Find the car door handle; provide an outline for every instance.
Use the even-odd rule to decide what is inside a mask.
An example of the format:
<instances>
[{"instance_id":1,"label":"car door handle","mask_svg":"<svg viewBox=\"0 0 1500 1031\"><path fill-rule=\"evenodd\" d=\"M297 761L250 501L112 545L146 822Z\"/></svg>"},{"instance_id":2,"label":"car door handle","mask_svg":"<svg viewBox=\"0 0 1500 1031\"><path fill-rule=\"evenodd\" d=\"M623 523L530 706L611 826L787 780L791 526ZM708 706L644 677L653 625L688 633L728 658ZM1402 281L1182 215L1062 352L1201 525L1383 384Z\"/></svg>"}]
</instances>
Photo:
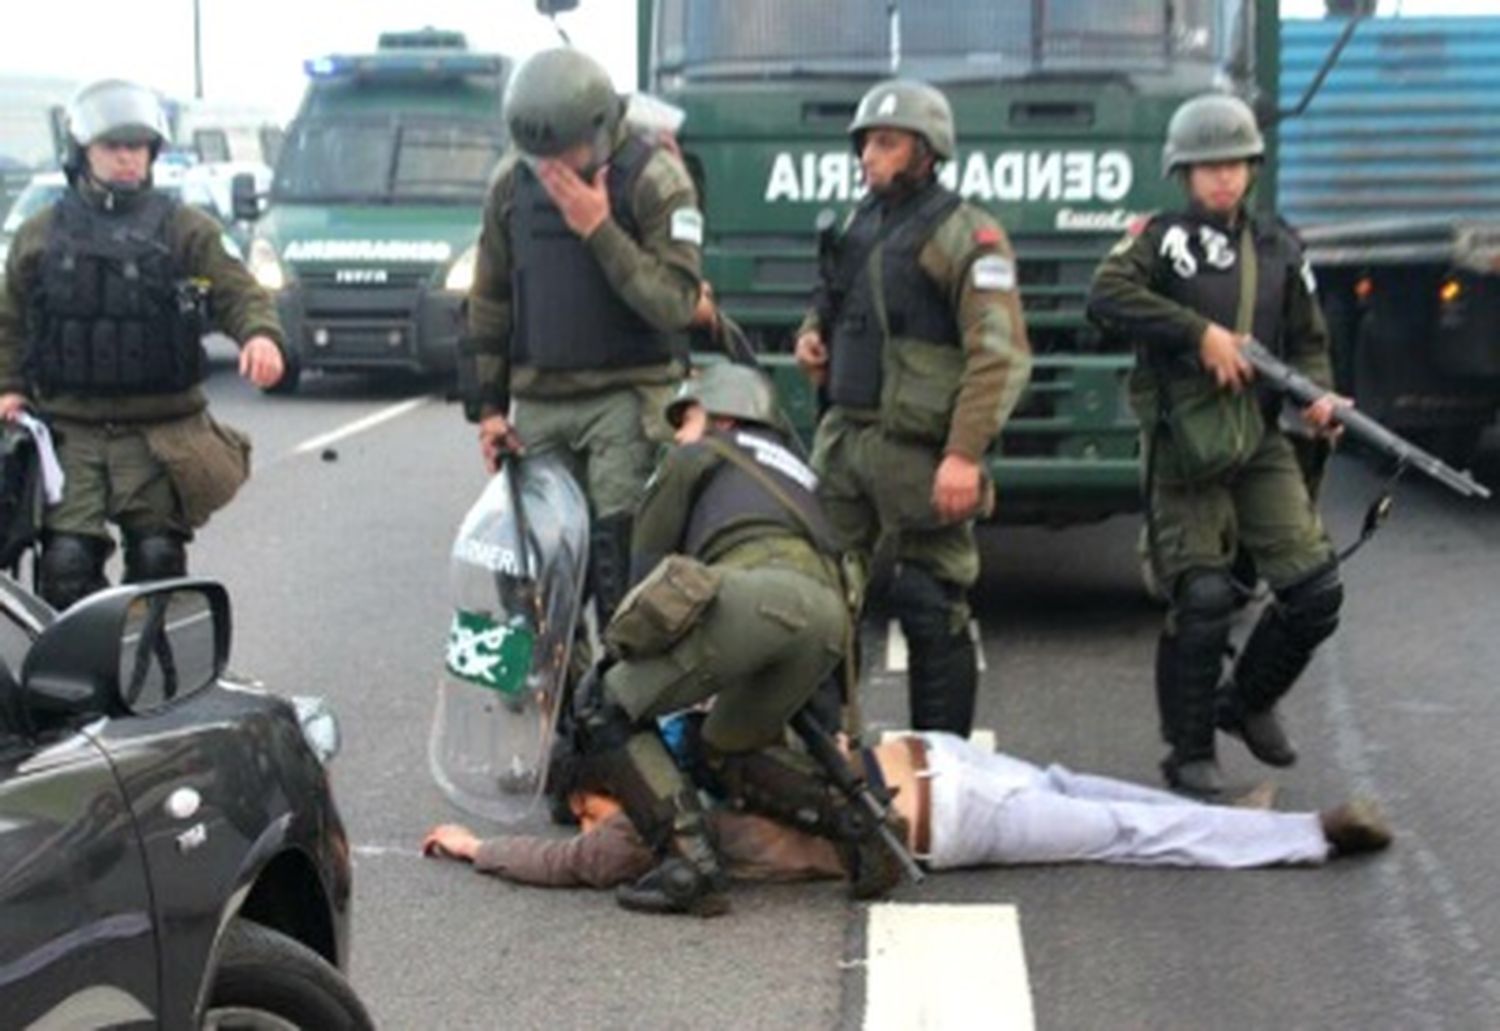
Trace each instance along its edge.
<instances>
[{"instance_id":1,"label":"car door handle","mask_svg":"<svg viewBox=\"0 0 1500 1031\"><path fill-rule=\"evenodd\" d=\"M192 818L198 813L202 799L198 791L190 787L181 787L171 793L164 804L164 808L168 816L177 820L187 820Z\"/></svg>"}]
</instances>

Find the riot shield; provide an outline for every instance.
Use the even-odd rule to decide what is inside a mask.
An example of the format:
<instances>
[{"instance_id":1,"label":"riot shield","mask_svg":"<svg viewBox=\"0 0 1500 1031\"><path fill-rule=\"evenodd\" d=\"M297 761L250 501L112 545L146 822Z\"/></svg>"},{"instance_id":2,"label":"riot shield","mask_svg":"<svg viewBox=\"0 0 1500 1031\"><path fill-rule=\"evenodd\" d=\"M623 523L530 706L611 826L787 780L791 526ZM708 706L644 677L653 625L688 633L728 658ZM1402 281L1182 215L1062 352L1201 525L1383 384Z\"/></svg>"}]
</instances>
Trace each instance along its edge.
<instances>
[{"instance_id":1,"label":"riot shield","mask_svg":"<svg viewBox=\"0 0 1500 1031\"><path fill-rule=\"evenodd\" d=\"M429 765L435 781L452 803L473 814L507 824L529 816L542 796L546 767L581 603L590 531L586 498L566 467L554 457L510 457L465 517L453 546L450 569L454 608L429 744Z\"/></svg>"}]
</instances>

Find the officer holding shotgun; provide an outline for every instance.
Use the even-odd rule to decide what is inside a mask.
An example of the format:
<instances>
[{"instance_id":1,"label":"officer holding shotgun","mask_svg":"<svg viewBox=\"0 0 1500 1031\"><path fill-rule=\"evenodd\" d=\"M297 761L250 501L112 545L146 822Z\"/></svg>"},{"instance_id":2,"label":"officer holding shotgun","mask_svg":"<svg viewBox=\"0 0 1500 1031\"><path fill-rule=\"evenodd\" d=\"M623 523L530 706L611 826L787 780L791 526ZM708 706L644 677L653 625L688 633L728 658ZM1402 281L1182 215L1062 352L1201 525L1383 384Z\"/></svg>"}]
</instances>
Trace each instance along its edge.
<instances>
[{"instance_id":1,"label":"officer holding shotgun","mask_svg":"<svg viewBox=\"0 0 1500 1031\"><path fill-rule=\"evenodd\" d=\"M1176 177L1185 197L1183 209L1153 216L1119 242L1096 271L1088 303L1088 315L1103 331L1135 345L1132 403L1143 430L1149 538L1155 574L1170 596L1169 613L1157 650L1156 685L1163 732L1170 749L1162 768L1170 786L1192 795L1215 796L1224 787L1215 752L1215 727L1240 737L1258 760L1287 767L1298 757L1276 707L1337 625L1342 596L1338 559L1312 501L1288 432L1329 440L1339 431L1336 413L1352 402L1331 392L1329 338L1315 296L1315 281L1295 234L1276 217L1248 209L1265 145L1253 113L1238 97L1210 93L1184 103L1170 122L1163 154L1164 175ZM1231 562L1242 547L1274 594L1226 677L1224 664L1237 593L1248 588L1231 578ZM1324 390L1282 426L1282 394L1265 389L1243 351L1252 338Z\"/></svg>"}]
</instances>

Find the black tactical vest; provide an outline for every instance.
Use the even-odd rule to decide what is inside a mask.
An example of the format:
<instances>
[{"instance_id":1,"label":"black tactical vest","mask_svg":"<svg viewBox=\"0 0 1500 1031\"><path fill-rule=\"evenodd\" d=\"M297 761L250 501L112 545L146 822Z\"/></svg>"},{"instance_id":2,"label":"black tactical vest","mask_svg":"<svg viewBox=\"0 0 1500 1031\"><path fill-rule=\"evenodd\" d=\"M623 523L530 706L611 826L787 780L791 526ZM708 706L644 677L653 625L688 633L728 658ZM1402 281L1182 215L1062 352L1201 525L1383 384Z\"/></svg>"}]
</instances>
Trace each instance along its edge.
<instances>
[{"instance_id":1,"label":"black tactical vest","mask_svg":"<svg viewBox=\"0 0 1500 1031\"><path fill-rule=\"evenodd\" d=\"M1215 222L1190 214L1158 215L1153 224L1165 230L1157 247L1156 264L1159 290L1172 300L1233 331L1238 317L1241 281L1241 243L1238 233L1227 232ZM1245 230L1253 233L1257 265L1256 296L1253 311L1251 334L1274 353L1282 354L1284 347L1282 322L1287 276L1301 265L1301 252L1294 238L1278 224L1250 219ZM1186 357L1196 361L1196 350Z\"/></svg>"},{"instance_id":2,"label":"black tactical vest","mask_svg":"<svg viewBox=\"0 0 1500 1031\"><path fill-rule=\"evenodd\" d=\"M513 266L514 327L509 348L512 363L551 371L622 368L664 363L674 357L672 335L654 328L618 296L584 242L569 227L531 168L523 162L516 167L514 196L509 221ZM613 216L625 231L639 242L640 230L629 203L635 183L656 148L637 137L630 137L611 159L606 181Z\"/></svg>"},{"instance_id":3,"label":"black tactical vest","mask_svg":"<svg viewBox=\"0 0 1500 1031\"><path fill-rule=\"evenodd\" d=\"M60 392L101 396L182 392L200 382L206 372L202 339L208 325L204 291L186 280L169 250L166 226L178 206L175 200L150 191L124 212L108 212L92 207L72 188L56 204L39 272L28 306L26 368L28 378L44 395Z\"/></svg>"},{"instance_id":4,"label":"black tactical vest","mask_svg":"<svg viewBox=\"0 0 1500 1031\"><path fill-rule=\"evenodd\" d=\"M682 551L702 559L711 543L723 530L750 522L780 526L789 534L807 539L812 528L811 544L822 553L831 555L837 552L833 534L815 494L817 477L805 463L782 443L776 434L765 430L740 428L726 433L715 432L711 434L750 459L776 483L801 514L802 521L752 475L731 461L724 461L711 472L699 490L687 521Z\"/></svg>"},{"instance_id":5,"label":"black tactical vest","mask_svg":"<svg viewBox=\"0 0 1500 1031\"><path fill-rule=\"evenodd\" d=\"M885 339L878 315L870 269L872 255L880 249L881 289L890 336L958 346L961 338L950 301L919 266L918 256L940 223L961 203L959 196L934 182L890 210L872 196L862 203L841 239L833 295L842 298L831 334L829 396L834 404L870 409L879 405L882 379L881 354Z\"/></svg>"}]
</instances>

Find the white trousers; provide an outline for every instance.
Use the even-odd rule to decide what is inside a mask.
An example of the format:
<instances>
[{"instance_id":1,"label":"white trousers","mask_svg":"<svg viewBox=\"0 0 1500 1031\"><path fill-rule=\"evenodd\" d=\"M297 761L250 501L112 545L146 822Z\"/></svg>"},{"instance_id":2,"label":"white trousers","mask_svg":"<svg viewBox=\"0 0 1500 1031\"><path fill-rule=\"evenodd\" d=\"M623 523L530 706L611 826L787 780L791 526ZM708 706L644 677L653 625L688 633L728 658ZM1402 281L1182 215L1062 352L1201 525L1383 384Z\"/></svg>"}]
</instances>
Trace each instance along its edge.
<instances>
[{"instance_id":1,"label":"white trousers","mask_svg":"<svg viewBox=\"0 0 1500 1031\"><path fill-rule=\"evenodd\" d=\"M1282 864L1317 864L1326 860L1330 850L1316 814L1262 811L1201 804L1164 791L1106 777L1074 773L1056 764L1044 769L1014 757L986 751L948 733L925 733L931 782L930 853L926 861L933 868L1091 861L1122 864L1225 868L1246 868Z\"/></svg>"}]
</instances>

